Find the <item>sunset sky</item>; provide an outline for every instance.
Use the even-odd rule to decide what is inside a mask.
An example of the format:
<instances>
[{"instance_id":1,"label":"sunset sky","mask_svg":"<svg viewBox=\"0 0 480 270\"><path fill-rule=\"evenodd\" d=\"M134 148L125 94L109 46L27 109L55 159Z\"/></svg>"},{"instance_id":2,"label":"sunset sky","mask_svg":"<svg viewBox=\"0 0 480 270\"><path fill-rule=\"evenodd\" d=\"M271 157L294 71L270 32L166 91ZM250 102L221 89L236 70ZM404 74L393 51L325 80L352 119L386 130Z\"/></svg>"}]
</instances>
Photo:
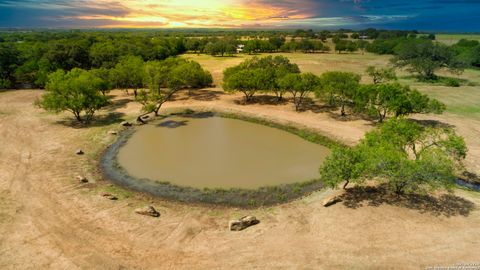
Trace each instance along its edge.
<instances>
[{"instance_id":1,"label":"sunset sky","mask_svg":"<svg viewBox=\"0 0 480 270\"><path fill-rule=\"evenodd\" d=\"M281 0L277 1L269 0L134 0L120 1L116 0L0 0L0 27L20 27L97 28L117 28L121 27L136 28L146 27L159 28L315 28L362 28L371 27L395 29L406 29L480 32L480 0L396 0Z\"/></svg>"}]
</instances>

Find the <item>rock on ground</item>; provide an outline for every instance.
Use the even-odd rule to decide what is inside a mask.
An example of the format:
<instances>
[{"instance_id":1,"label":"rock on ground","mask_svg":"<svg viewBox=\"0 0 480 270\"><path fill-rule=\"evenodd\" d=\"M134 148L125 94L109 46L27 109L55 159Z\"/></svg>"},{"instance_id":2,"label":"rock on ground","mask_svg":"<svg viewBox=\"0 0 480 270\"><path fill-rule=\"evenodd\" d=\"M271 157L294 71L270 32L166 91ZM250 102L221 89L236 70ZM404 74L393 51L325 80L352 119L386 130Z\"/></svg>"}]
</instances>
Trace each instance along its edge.
<instances>
[{"instance_id":1,"label":"rock on ground","mask_svg":"<svg viewBox=\"0 0 480 270\"><path fill-rule=\"evenodd\" d=\"M76 178L79 182L84 183L85 183L89 182L87 178L83 176L79 175L77 175Z\"/></svg>"},{"instance_id":2,"label":"rock on ground","mask_svg":"<svg viewBox=\"0 0 480 270\"><path fill-rule=\"evenodd\" d=\"M85 152L81 149L77 149L75 153L78 155L83 155L84 153Z\"/></svg>"},{"instance_id":3,"label":"rock on ground","mask_svg":"<svg viewBox=\"0 0 480 270\"><path fill-rule=\"evenodd\" d=\"M142 215L145 215L155 217L159 217L160 215L160 213L152 206L146 206L142 208L135 209L135 213Z\"/></svg>"},{"instance_id":4,"label":"rock on ground","mask_svg":"<svg viewBox=\"0 0 480 270\"><path fill-rule=\"evenodd\" d=\"M342 201L342 200L339 196L335 195L336 196L331 196L325 199L322 203L324 207L328 207Z\"/></svg>"},{"instance_id":5,"label":"rock on ground","mask_svg":"<svg viewBox=\"0 0 480 270\"><path fill-rule=\"evenodd\" d=\"M237 220L231 220L229 223L229 229L232 231L240 231L245 229L249 227L257 224L261 222L253 216L245 216Z\"/></svg>"},{"instance_id":6,"label":"rock on ground","mask_svg":"<svg viewBox=\"0 0 480 270\"><path fill-rule=\"evenodd\" d=\"M127 121L123 121L122 123L121 121L121 126L128 127L132 126L132 124L131 123Z\"/></svg>"},{"instance_id":7,"label":"rock on ground","mask_svg":"<svg viewBox=\"0 0 480 270\"><path fill-rule=\"evenodd\" d=\"M115 196L109 193L104 193L103 192L102 197L106 198L110 200L115 200L119 199Z\"/></svg>"}]
</instances>

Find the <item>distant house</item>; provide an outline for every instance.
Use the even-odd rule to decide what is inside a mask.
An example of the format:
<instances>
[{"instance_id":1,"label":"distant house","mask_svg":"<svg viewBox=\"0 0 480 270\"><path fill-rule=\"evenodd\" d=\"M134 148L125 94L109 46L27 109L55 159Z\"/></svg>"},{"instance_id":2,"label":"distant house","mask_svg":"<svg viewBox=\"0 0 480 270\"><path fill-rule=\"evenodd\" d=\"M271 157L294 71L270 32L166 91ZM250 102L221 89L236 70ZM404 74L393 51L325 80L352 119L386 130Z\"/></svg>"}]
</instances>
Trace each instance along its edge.
<instances>
[{"instance_id":1,"label":"distant house","mask_svg":"<svg viewBox=\"0 0 480 270\"><path fill-rule=\"evenodd\" d=\"M364 40L370 38L368 36L364 35L360 36L359 35L359 39L360 39Z\"/></svg>"},{"instance_id":2,"label":"distant house","mask_svg":"<svg viewBox=\"0 0 480 270\"><path fill-rule=\"evenodd\" d=\"M237 53L242 53L244 49L245 45L244 44L241 44L237 45L237 49L236 47Z\"/></svg>"}]
</instances>

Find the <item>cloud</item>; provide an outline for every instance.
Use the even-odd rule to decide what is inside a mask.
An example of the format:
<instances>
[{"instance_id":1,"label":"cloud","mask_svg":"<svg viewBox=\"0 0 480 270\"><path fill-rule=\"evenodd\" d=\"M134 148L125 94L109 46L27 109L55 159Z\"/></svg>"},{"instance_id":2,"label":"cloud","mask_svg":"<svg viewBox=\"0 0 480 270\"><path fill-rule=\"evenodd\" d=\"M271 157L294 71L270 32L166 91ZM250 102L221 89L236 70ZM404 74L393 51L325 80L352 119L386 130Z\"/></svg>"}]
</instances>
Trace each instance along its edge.
<instances>
[{"instance_id":1,"label":"cloud","mask_svg":"<svg viewBox=\"0 0 480 270\"><path fill-rule=\"evenodd\" d=\"M0 0L0 27L62 27L79 28L102 27L279 27L283 28L304 27L314 28L319 27L340 27L359 28L371 26L394 28L409 25L421 30L430 28L448 20L450 24L460 28L463 21L469 21L469 29L480 31L480 23L476 18L476 11L480 10L480 0L419 0L415 1L407 0L252 0L132 0L125 1L108 0Z\"/></svg>"}]
</instances>

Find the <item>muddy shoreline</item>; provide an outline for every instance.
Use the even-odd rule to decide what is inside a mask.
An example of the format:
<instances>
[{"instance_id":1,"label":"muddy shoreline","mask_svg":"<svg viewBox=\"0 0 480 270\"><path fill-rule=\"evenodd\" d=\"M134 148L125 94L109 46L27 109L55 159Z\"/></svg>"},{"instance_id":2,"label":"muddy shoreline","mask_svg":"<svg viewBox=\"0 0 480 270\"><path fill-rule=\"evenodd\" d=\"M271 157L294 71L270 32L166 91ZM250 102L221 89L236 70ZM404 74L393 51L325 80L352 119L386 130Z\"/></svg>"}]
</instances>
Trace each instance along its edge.
<instances>
[{"instance_id":1,"label":"muddy shoreline","mask_svg":"<svg viewBox=\"0 0 480 270\"><path fill-rule=\"evenodd\" d=\"M240 207L252 207L269 206L292 201L324 188L324 184L318 179L298 182L291 184L286 184L262 187L255 189L243 189L239 188L223 189L216 188L214 189L206 188L202 189L184 186L180 186L169 183L134 177L128 174L117 162L117 155L119 150L135 132L137 127L134 126L120 133L117 140L105 149L100 159L99 164L100 170L104 178L123 187L139 192L150 194L156 197L188 203L201 203ZM194 111L187 109L183 112L170 113L169 115L184 115L190 117L195 117L207 114L221 117L238 119L257 123L281 129L288 132L294 133L304 139L310 138L310 141L329 147L333 146L337 142L331 141L321 135L315 134L310 130L302 129L287 125L276 123L266 119L249 117L239 114L226 113L210 111ZM150 120L150 123L158 120L158 118Z\"/></svg>"}]
</instances>

